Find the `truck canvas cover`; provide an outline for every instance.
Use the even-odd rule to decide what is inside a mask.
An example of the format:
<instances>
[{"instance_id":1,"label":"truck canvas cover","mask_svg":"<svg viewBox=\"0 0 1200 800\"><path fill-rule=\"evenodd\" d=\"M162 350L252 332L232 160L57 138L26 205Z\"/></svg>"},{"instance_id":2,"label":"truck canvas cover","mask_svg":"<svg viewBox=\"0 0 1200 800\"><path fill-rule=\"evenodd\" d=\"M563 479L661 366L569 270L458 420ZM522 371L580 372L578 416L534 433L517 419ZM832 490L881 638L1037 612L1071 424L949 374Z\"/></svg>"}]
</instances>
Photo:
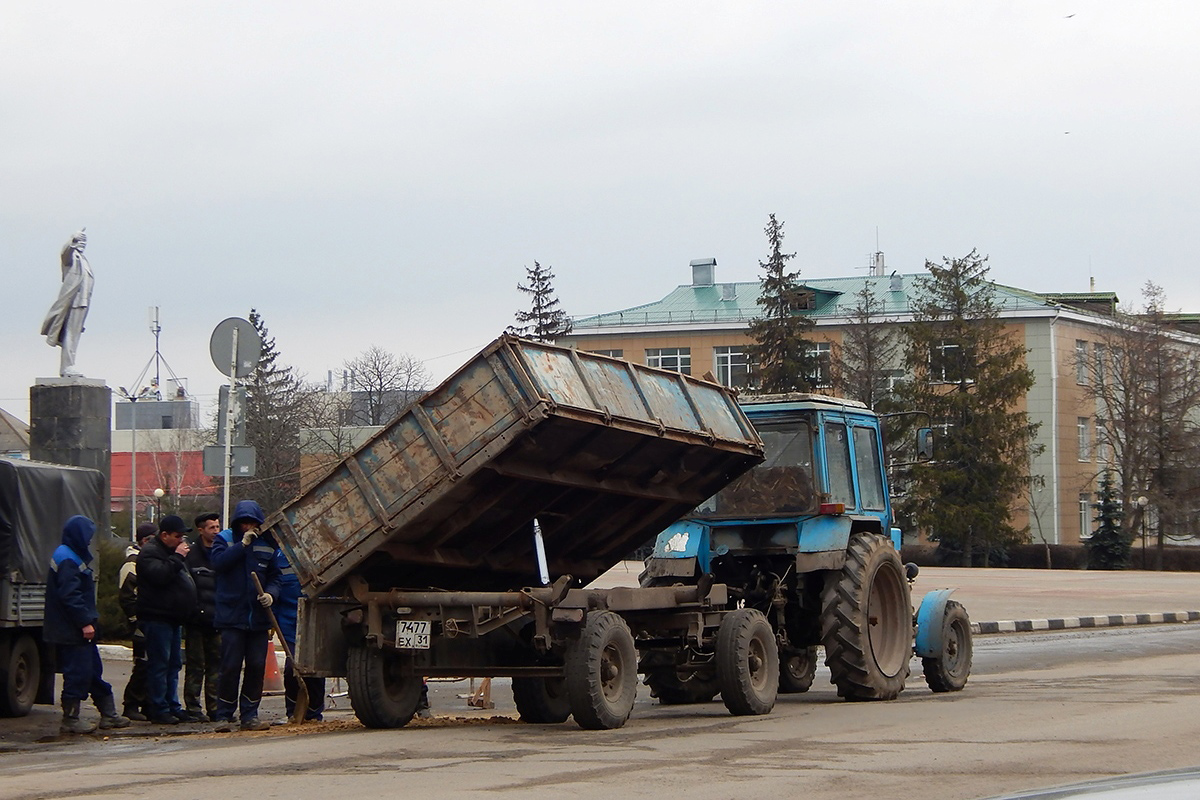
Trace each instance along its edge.
<instances>
[{"instance_id":1,"label":"truck canvas cover","mask_svg":"<svg viewBox=\"0 0 1200 800\"><path fill-rule=\"evenodd\" d=\"M95 520L101 517L101 502L105 494L103 474L95 470L0 457L0 575L11 578L16 582L44 582L52 553L61 542L62 528L67 518L80 512Z\"/></svg>"},{"instance_id":2,"label":"truck canvas cover","mask_svg":"<svg viewBox=\"0 0 1200 800\"><path fill-rule=\"evenodd\" d=\"M349 574L363 576L373 588L422 588L494 590L537 584L534 532L535 518L543 535L551 576L569 574L589 582L730 481L762 460L762 442L737 404L733 391L712 383L611 358L504 335L411 406L266 523L292 563L309 597L330 592Z\"/></svg>"}]
</instances>

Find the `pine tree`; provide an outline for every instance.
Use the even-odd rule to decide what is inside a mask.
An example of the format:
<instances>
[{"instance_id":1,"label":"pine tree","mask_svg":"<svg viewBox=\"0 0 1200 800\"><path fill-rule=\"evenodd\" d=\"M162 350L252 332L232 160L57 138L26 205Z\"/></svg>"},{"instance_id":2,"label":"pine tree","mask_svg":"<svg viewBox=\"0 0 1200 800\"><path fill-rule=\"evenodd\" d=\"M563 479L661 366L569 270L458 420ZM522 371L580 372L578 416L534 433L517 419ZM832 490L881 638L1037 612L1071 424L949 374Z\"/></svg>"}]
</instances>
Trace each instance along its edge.
<instances>
[{"instance_id":1,"label":"pine tree","mask_svg":"<svg viewBox=\"0 0 1200 800\"><path fill-rule=\"evenodd\" d=\"M763 314L749 322L748 333L755 342L747 348L757 389L765 394L807 390L818 366L810 353L811 343L804 335L813 327L813 321L801 313L810 307L812 294L799 283L799 271L787 272L787 264L796 254L782 252L783 224L771 213L765 231L771 251L768 260L760 263L763 273L758 301Z\"/></svg>"},{"instance_id":2,"label":"pine tree","mask_svg":"<svg viewBox=\"0 0 1200 800\"><path fill-rule=\"evenodd\" d=\"M1098 502L1096 504L1098 529L1086 543L1089 569L1110 570L1126 569L1129 565L1132 548L1132 542L1126 535L1121 525L1123 514L1111 471L1105 470L1101 477Z\"/></svg>"},{"instance_id":3,"label":"pine tree","mask_svg":"<svg viewBox=\"0 0 1200 800\"><path fill-rule=\"evenodd\" d=\"M246 415L246 443L255 448L256 477L234 480L232 489L237 499L255 499L268 516L296 495L299 489L300 429L307 403L307 391L292 367L280 364L276 343L256 309L251 309L249 319L261 337L262 345L259 363L245 382L247 390Z\"/></svg>"},{"instance_id":4,"label":"pine tree","mask_svg":"<svg viewBox=\"0 0 1200 800\"><path fill-rule=\"evenodd\" d=\"M926 262L931 277L919 279L917 296L911 301L915 321L906 327L905 362L909 377L897 390L903 407L928 412L937 432L934 461L913 467L910 493L904 507L944 550L959 554L962 566L970 566L977 551L987 566L992 554L1026 537L1010 523L1010 508L1026 488L1030 455L1040 449L1032 443L1037 428L1023 411L1014 410L1034 382L1033 373L1026 365L1024 344L1003 327L993 285L987 279L987 261L973 250L961 259L943 259L942 265Z\"/></svg>"},{"instance_id":5,"label":"pine tree","mask_svg":"<svg viewBox=\"0 0 1200 800\"><path fill-rule=\"evenodd\" d=\"M836 348L833 369L834 385L840 395L862 402L872 409L879 409L880 405L889 395L890 372L899 362L901 348L895 324L883 321L884 301L875 293L872 281L868 279L861 290L856 293L857 301L850 313L850 322L845 328L840 346Z\"/></svg>"},{"instance_id":6,"label":"pine tree","mask_svg":"<svg viewBox=\"0 0 1200 800\"><path fill-rule=\"evenodd\" d=\"M532 267L526 267L527 284L518 284L517 289L531 297L531 309L527 311L516 311L515 318L518 325L508 327L508 332L549 343L573 330L571 320L559 306L559 301L555 296L552 282L555 276L549 267L544 268L535 260Z\"/></svg>"}]
</instances>

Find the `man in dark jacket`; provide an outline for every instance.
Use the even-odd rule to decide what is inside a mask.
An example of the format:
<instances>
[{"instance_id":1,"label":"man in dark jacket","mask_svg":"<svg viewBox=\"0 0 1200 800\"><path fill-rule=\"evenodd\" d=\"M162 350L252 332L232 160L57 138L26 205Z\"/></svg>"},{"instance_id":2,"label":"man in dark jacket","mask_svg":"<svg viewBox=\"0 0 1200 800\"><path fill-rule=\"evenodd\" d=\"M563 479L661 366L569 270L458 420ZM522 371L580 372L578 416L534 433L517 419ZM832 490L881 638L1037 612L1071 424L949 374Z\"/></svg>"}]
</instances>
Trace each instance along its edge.
<instances>
[{"instance_id":1,"label":"man in dark jacket","mask_svg":"<svg viewBox=\"0 0 1200 800\"><path fill-rule=\"evenodd\" d=\"M43 640L47 645L58 645L58 662L63 674L62 707L63 711L62 730L72 733L92 733L96 726L80 719L80 704L90 694L101 715L100 726L107 729L129 726L129 720L117 713L111 685L104 681L102 662L96 643L98 616L90 543L97 527L88 517L77 515L68 519L63 527L62 544L53 552L46 582Z\"/></svg>"},{"instance_id":2,"label":"man in dark jacket","mask_svg":"<svg viewBox=\"0 0 1200 800\"><path fill-rule=\"evenodd\" d=\"M270 607L279 595L278 572L273 560L278 547L269 535L260 535L259 528L266 518L256 501L243 500L236 505L230 528L223 531L214 540L210 560L216 574L216 627L221 633L221 656L216 720L232 723L234 712L238 713L242 730L265 730L271 726L258 718L266 662L269 622L265 609ZM255 587L252 575L257 575L264 591L260 594Z\"/></svg>"},{"instance_id":3,"label":"man in dark jacket","mask_svg":"<svg viewBox=\"0 0 1200 800\"><path fill-rule=\"evenodd\" d=\"M194 721L205 722L216 713L220 652L220 635L214 626L215 614L216 577L210 562L212 544L220 531L219 514L210 512L198 515L193 522L198 535L191 543L185 561L196 585L198 602L196 618L185 626L185 668L184 697L185 713Z\"/></svg>"},{"instance_id":4,"label":"man in dark jacket","mask_svg":"<svg viewBox=\"0 0 1200 800\"><path fill-rule=\"evenodd\" d=\"M136 564L137 556L146 540L158 534L158 526L150 522L138 524L135 534L136 543L126 547L125 560L119 572L118 583L118 598L121 608L133 628L132 639L132 668L123 696L124 715L132 720L147 721L149 712L146 690L147 661L145 639L137 620L137 585Z\"/></svg>"},{"instance_id":5,"label":"man in dark jacket","mask_svg":"<svg viewBox=\"0 0 1200 800\"><path fill-rule=\"evenodd\" d=\"M188 719L179 703L177 690L179 673L182 665L181 642L182 625L194 617L197 599L195 583L184 562L189 549L183 535L190 530L179 516L170 515L161 519L158 535L146 542L139 553L137 563L138 585L138 618L146 639L148 661L147 668L147 691L151 722L158 724L174 724Z\"/></svg>"}]
</instances>

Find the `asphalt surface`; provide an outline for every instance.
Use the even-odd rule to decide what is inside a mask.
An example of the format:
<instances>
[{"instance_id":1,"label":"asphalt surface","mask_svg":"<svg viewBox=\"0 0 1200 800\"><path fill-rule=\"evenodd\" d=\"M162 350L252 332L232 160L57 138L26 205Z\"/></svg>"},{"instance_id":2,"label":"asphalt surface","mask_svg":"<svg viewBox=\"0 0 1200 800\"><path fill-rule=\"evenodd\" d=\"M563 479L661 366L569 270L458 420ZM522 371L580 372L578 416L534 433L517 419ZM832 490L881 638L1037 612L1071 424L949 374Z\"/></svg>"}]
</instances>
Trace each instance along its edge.
<instances>
[{"instance_id":1,"label":"asphalt surface","mask_svg":"<svg viewBox=\"0 0 1200 800\"><path fill-rule=\"evenodd\" d=\"M1171 615L1186 620L1200 620L1200 573L1119 572L995 569L923 568L913 586L914 606L927 591L955 587L954 598L965 606L978 634L1163 623ZM514 713L507 679L496 679L492 685L493 708L469 704L468 698L480 685L480 680L430 680L430 696L435 713L482 717ZM61 712L52 706L38 706L24 719L0 719L0 753L34 746L71 743L71 738L57 735ZM159 726L136 722L131 728L106 733L117 739L214 733L214 725ZM120 645L102 645L106 677L120 698L129 674L130 650ZM597 587L636 586L642 563L624 561L592 584ZM343 681L330 681L327 721L354 720ZM262 718L282 722L284 718L282 693L269 692L262 703ZM85 705L85 716L95 713Z\"/></svg>"}]
</instances>

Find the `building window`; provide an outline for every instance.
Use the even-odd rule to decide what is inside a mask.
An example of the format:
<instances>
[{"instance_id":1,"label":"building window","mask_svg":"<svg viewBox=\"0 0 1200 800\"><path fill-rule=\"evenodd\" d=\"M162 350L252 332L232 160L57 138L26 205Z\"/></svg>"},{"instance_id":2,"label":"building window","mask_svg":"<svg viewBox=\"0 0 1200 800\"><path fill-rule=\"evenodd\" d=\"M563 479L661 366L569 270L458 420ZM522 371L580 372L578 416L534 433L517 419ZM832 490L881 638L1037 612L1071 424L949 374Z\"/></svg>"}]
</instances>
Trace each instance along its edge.
<instances>
[{"instance_id":1,"label":"building window","mask_svg":"<svg viewBox=\"0 0 1200 800\"><path fill-rule=\"evenodd\" d=\"M809 344L806 350L806 355L813 360L813 370L805 376L806 381L816 388L827 388L832 386L831 359L831 344L827 342L818 342Z\"/></svg>"},{"instance_id":2,"label":"building window","mask_svg":"<svg viewBox=\"0 0 1200 800\"><path fill-rule=\"evenodd\" d=\"M1088 342L1081 340L1075 340L1075 357L1076 375L1077 383L1085 386L1088 382Z\"/></svg>"},{"instance_id":3,"label":"building window","mask_svg":"<svg viewBox=\"0 0 1200 800\"><path fill-rule=\"evenodd\" d=\"M1078 461L1092 461L1091 449L1090 420L1087 418L1077 418L1078 456Z\"/></svg>"},{"instance_id":4,"label":"building window","mask_svg":"<svg viewBox=\"0 0 1200 800\"><path fill-rule=\"evenodd\" d=\"M749 382L749 361L743 346L722 346L714 348L714 358L718 382L725 386L733 388L745 388Z\"/></svg>"},{"instance_id":5,"label":"building window","mask_svg":"<svg viewBox=\"0 0 1200 800\"><path fill-rule=\"evenodd\" d=\"M890 395L894 395L905 378L905 373L903 369L885 370L887 393Z\"/></svg>"},{"instance_id":6,"label":"building window","mask_svg":"<svg viewBox=\"0 0 1200 800\"><path fill-rule=\"evenodd\" d=\"M610 349L608 350L593 350L589 352L599 355L617 358L623 358L623 349Z\"/></svg>"},{"instance_id":7,"label":"building window","mask_svg":"<svg viewBox=\"0 0 1200 800\"><path fill-rule=\"evenodd\" d=\"M1080 539L1088 539L1093 535L1094 529L1094 525L1091 493L1080 493L1079 498L1079 511Z\"/></svg>"},{"instance_id":8,"label":"building window","mask_svg":"<svg viewBox=\"0 0 1200 800\"><path fill-rule=\"evenodd\" d=\"M1095 382L1098 388L1105 385L1107 376L1106 363L1106 358L1107 354L1105 345L1099 344L1093 345L1093 358Z\"/></svg>"},{"instance_id":9,"label":"building window","mask_svg":"<svg viewBox=\"0 0 1200 800\"><path fill-rule=\"evenodd\" d=\"M948 383L973 382L967 377L966 362L966 354L958 343L947 340L943 340L931 346L929 360L929 374L931 383Z\"/></svg>"},{"instance_id":10,"label":"building window","mask_svg":"<svg viewBox=\"0 0 1200 800\"><path fill-rule=\"evenodd\" d=\"M686 375L691 375L691 361L690 348L660 348L645 350L647 366L679 372Z\"/></svg>"},{"instance_id":11,"label":"building window","mask_svg":"<svg viewBox=\"0 0 1200 800\"><path fill-rule=\"evenodd\" d=\"M1106 419L1098 417L1096 420L1096 452L1097 460L1104 464L1111 464L1113 460L1113 450L1109 440L1108 427Z\"/></svg>"}]
</instances>

